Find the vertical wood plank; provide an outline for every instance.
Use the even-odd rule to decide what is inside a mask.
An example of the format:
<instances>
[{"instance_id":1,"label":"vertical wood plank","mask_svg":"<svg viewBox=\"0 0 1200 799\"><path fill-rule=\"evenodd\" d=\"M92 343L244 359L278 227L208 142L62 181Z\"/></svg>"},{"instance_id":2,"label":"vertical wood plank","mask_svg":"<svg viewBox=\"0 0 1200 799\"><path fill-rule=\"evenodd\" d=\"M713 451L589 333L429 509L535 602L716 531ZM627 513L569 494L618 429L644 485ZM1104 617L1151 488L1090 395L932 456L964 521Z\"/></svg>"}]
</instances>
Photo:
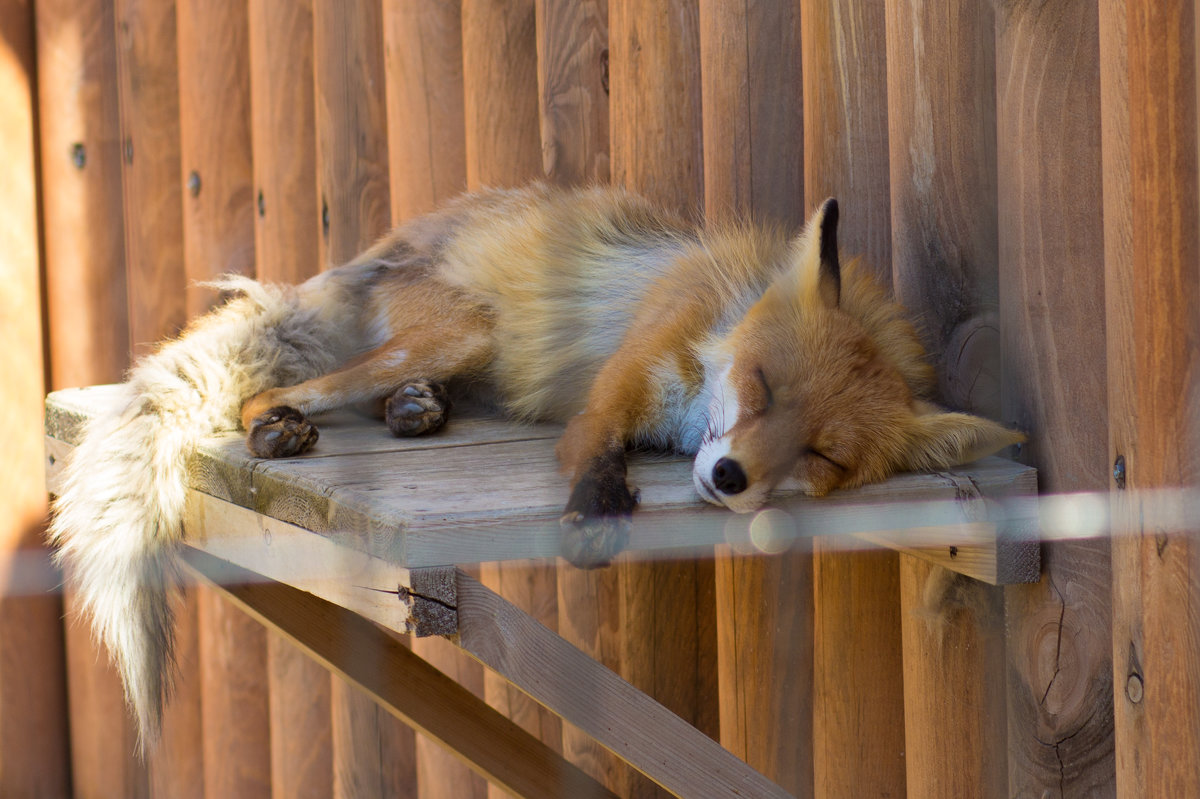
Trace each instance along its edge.
<instances>
[{"instance_id":1,"label":"vertical wood plank","mask_svg":"<svg viewBox=\"0 0 1200 799\"><path fill-rule=\"evenodd\" d=\"M129 333L126 312L125 256L121 191L121 157L117 91L116 47L112 3L84 3L77 0L49 0L37 4L39 127L41 140L42 210L45 227L54 233L45 239L45 268L47 328L50 332L50 384L56 388L118 381L129 361Z\"/></svg>"},{"instance_id":2,"label":"vertical wood plank","mask_svg":"<svg viewBox=\"0 0 1200 799\"><path fill-rule=\"evenodd\" d=\"M385 0L383 7L392 222L397 224L432 210L466 188L466 171L461 2L421 3L408 0ZM423 734L416 734L415 751L418 794L421 799L478 799L487 795L487 782L444 748ZM412 651L481 698L484 694L483 668L442 638L413 638Z\"/></svg>"},{"instance_id":3,"label":"vertical wood plank","mask_svg":"<svg viewBox=\"0 0 1200 799\"><path fill-rule=\"evenodd\" d=\"M698 5L687 0L648 4L626 0L609 0L609 70L612 171L613 182L638 191L653 201L698 218L704 204L699 28ZM657 562L623 561L616 564L620 589L620 628L622 632L622 676L715 739L720 734L718 707L711 699L718 694L714 564L711 558ZM629 795L635 797L659 795L651 786L637 785Z\"/></svg>"},{"instance_id":4,"label":"vertical wood plank","mask_svg":"<svg viewBox=\"0 0 1200 799\"><path fill-rule=\"evenodd\" d=\"M166 799L200 799L206 795L205 753L202 696L199 597L200 588L185 579L177 601L175 623L175 651L176 668L172 693L164 709L161 739L148 762L150 796Z\"/></svg>"},{"instance_id":5,"label":"vertical wood plank","mask_svg":"<svg viewBox=\"0 0 1200 799\"><path fill-rule=\"evenodd\" d=\"M704 215L709 222L748 216L798 225L803 217L803 148L800 8L798 3L735 5L701 0L698 11L703 119ZM813 575L811 551L805 546L771 556L736 552L728 546L716 550L715 581L720 740L724 746L796 796L813 795L812 696Z\"/></svg>"},{"instance_id":6,"label":"vertical wood plank","mask_svg":"<svg viewBox=\"0 0 1200 799\"><path fill-rule=\"evenodd\" d=\"M185 295L186 278L183 263L182 202L177 53L176 48L176 8L174 0L115 0L117 41L119 101L122 136L122 182L125 210L125 242L130 335L135 355L149 352L158 341L181 330L186 318Z\"/></svg>"},{"instance_id":7,"label":"vertical wood plank","mask_svg":"<svg viewBox=\"0 0 1200 799\"><path fill-rule=\"evenodd\" d=\"M519 185L543 175L539 137L535 21L534 1L528 0L508 3L497 0L462 0L463 68L466 137L467 183L472 190L485 186L508 186Z\"/></svg>"},{"instance_id":8,"label":"vertical wood plank","mask_svg":"<svg viewBox=\"0 0 1200 799\"><path fill-rule=\"evenodd\" d=\"M315 113L321 236L322 268L349 260L390 227L387 124L381 4L363 3L349 7L331 0L313 0Z\"/></svg>"},{"instance_id":9,"label":"vertical wood plank","mask_svg":"<svg viewBox=\"0 0 1200 799\"><path fill-rule=\"evenodd\" d=\"M46 497L37 464L43 457L39 433L45 369L42 330L38 203L34 10L31 3L20 0L0 1L0 153L0 190L8 203L0 225L0 335L5 343L0 359L6 386L0 394L0 415L10 435L0 476L0 499L7 510L0 524L0 795L64 796L69 792L67 724L59 598L50 591L54 579L43 549L39 546L46 510ZM40 563L44 580L27 580Z\"/></svg>"},{"instance_id":10,"label":"vertical wood plank","mask_svg":"<svg viewBox=\"0 0 1200 799\"><path fill-rule=\"evenodd\" d=\"M923 0L889 0L886 9L887 90L893 273L896 295L924 324L927 342L939 374L942 399L953 406L995 416L999 411L999 347L996 210L995 21L990 5L967 2L928 3ZM901 555L901 614L903 629L905 733L908 796L990 796L1006 794L1004 655L1000 626L999 593L983 585L949 581L945 573Z\"/></svg>"},{"instance_id":11,"label":"vertical wood plank","mask_svg":"<svg viewBox=\"0 0 1200 799\"><path fill-rule=\"evenodd\" d=\"M187 278L187 310L190 317L206 312L217 299L216 292L195 284L225 272L254 273L253 178L251 163L248 12L246 5L217 5L189 0L177 0L177 24L181 169L177 178L183 187L184 266ZM206 795L213 797L269 796L271 775L265 631L210 589L200 587L198 627L202 701L204 783Z\"/></svg>"},{"instance_id":12,"label":"vertical wood plank","mask_svg":"<svg viewBox=\"0 0 1200 799\"><path fill-rule=\"evenodd\" d=\"M206 312L219 298L215 291L194 284L231 272L254 276L253 172L251 162L251 133L248 11L246 4L216 4L193 0L177 0L177 27L180 106L181 176L184 192L183 212L184 257L187 280L187 310L190 317Z\"/></svg>"},{"instance_id":13,"label":"vertical wood plank","mask_svg":"<svg viewBox=\"0 0 1200 799\"><path fill-rule=\"evenodd\" d=\"M737 5L710 0L698 2L698 27L701 62L701 83L705 217L711 221L746 215L762 220L772 219L796 225L802 222L804 185L803 172L804 150L801 57L801 17L799 1Z\"/></svg>"},{"instance_id":14,"label":"vertical wood plank","mask_svg":"<svg viewBox=\"0 0 1200 799\"><path fill-rule=\"evenodd\" d=\"M893 273L896 296L919 320L939 376L941 399L953 407L999 418L999 349L996 210L995 47L994 18L990 6L959 0L941 4L924 0L889 0L887 7L887 58Z\"/></svg>"},{"instance_id":15,"label":"vertical wood plank","mask_svg":"<svg viewBox=\"0 0 1200 799\"><path fill-rule=\"evenodd\" d=\"M464 102L466 130L465 145L468 188L474 190L486 186L515 186L543 176L539 129L536 18L534 0L509 3L492 0L462 0ZM557 593L554 563L529 562L481 565L479 580L551 628L557 629ZM558 718L490 672L484 672L484 689L487 702L556 750L562 751L562 725ZM489 784L488 796L497 797L506 795L498 787Z\"/></svg>"},{"instance_id":16,"label":"vertical wood plank","mask_svg":"<svg viewBox=\"0 0 1200 799\"><path fill-rule=\"evenodd\" d=\"M1101 204L1080 199L1101 197L1099 48L1097 4L1083 1L1045 5L1015 0L996 5L999 244L1004 416L1031 434L1020 458L1037 466L1042 491L1104 490L1108 474L1105 370L1096 360L1105 349L1104 324L1096 313L1104 298L1103 270L1083 267L1104 262ZM1041 584L1005 588L1007 623L1009 791L1018 795L1113 796L1112 711L1109 554L1107 541L1046 544ZM1044 519L1043 530L1055 533L1053 519Z\"/></svg>"},{"instance_id":17,"label":"vertical wood plank","mask_svg":"<svg viewBox=\"0 0 1200 799\"><path fill-rule=\"evenodd\" d=\"M384 0L383 13L392 220L394 224L431 211L439 204L466 189L466 173L461 2L425 3L408 0Z\"/></svg>"},{"instance_id":18,"label":"vertical wood plank","mask_svg":"<svg viewBox=\"0 0 1200 799\"><path fill-rule=\"evenodd\" d=\"M839 245L846 255L860 255L886 287L892 283L891 199L890 195L885 4L806 0L801 3L801 30L803 35L804 157L803 172L807 205L813 206L832 195L840 200Z\"/></svg>"},{"instance_id":19,"label":"vertical wood plank","mask_svg":"<svg viewBox=\"0 0 1200 799\"><path fill-rule=\"evenodd\" d=\"M1127 123L1129 152L1130 249L1110 252L1105 275L1115 278L1109 290L1109 335L1123 356L1112 364L1128 371L1109 375L1109 393L1113 414L1124 413L1126 420L1112 426L1114 453L1124 456L1126 485L1114 497L1117 520L1127 522L1113 542L1114 657L1117 792L1122 796L1197 795L1200 791L1200 553L1194 517L1183 520L1184 508L1178 498L1148 498L1145 491L1162 487L1198 488L1197 423L1200 395L1196 382L1200 324L1195 301L1200 292L1200 198L1198 194L1198 99L1197 10L1195 2L1129 3L1104 8L1108 66L1121 63L1111 46L1126 36L1128 120L1121 119L1120 86L1105 93L1105 115L1107 133ZM1106 195L1105 213L1114 212L1113 224L1123 225L1122 208L1113 209ZM1106 166L1121 154L1106 153Z\"/></svg>"},{"instance_id":20,"label":"vertical wood plank","mask_svg":"<svg viewBox=\"0 0 1200 799\"><path fill-rule=\"evenodd\" d=\"M364 3L349 7L331 0L313 0L315 110L318 190L320 199L322 266L339 264L353 257L389 228L391 220L389 193L387 120L382 4ZM331 692L334 796L343 799L416 794L415 740L413 732L342 680L334 680Z\"/></svg>"},{"instance_id":21,"label":"vertical wood plank","mask_svg":"<svg viewBox=\"0 0 1200 799\"><path fill-rule=\"evenodd\" d=\"M903 677L898 554L884 551L857 552L815 539L813 552L814 660L813 777L816 797L904 796L905 790ZM840 200L839 244L846 255L859 255L885 286L891 286L891 238L885 5L853 2L802 2L805 195L812 205L831 195ZM855 752L859 768L845 769L846 753Z\"/></svg>"},{"instance_id":22,"label":"vertical wood plank","mask_svg":"<svg viewBox=\"0 0 1200 799\"><path fill-rule=\"evenodd\" d=\"M550 181L562 185L575 185L593 182L607 183L610 175L608 79L608 0L593 0L572 4L536 0L537 60L543 172Z\"/></svg>"},{"instance_id":23,"label":"vertical wood plank","mask_svg":"<svg viewBox=\"0 0 1200 799\"><path fill-rule=\"evenodd\" d=\"M318 257L320 216L317 204L313 69L313 16L311 0L251 0L248 5L249 67L251 98L251 135L253 158L255 254L256 275L262 280L296 283L319 272L321 263Z\"/></svg>"},{"instance_id":24,"label":"vertical wood plank","mask_svg":"<svg viewBox=\"0 0 1200 799\"><path fill-rule=\"evenodd\" d=\"M609 0L610 41L610 100L612 175L614 183L633 188L650 199L697 217L704 206L704 190L698 6L694 0L674 0L653 4L627 0Z\"/></svg>"},{"instance_id":25,"label":"vertical wood plank","mask_svg":"<svg viewBox=\"0 0 1200 799\"><path fill-rule=\"evenodd\" d=\"M259 280L297 283L317 273L320 267L313 81L313 14L310 0L252 0L248 5L249 57L254 194L255 270ZM273 797L322 799L332 793L331 675L277 633L267 633L267 669L270 703L270 782Z\"/></svg>"}]
</instances>

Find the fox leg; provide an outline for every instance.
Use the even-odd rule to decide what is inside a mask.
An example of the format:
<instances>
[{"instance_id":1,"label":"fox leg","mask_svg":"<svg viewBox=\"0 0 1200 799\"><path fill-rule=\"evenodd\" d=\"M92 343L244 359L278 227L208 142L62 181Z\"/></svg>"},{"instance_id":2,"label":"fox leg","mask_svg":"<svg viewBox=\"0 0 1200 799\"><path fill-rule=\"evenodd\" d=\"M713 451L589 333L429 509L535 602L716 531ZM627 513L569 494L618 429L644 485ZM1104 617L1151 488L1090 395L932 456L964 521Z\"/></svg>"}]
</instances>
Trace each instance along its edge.
<instances>
[{"instance_id":1,"label":"fox leg","mask_svg":"<svg viewBox=\"0 0 1200 799\"><path fill-rule=\"evenodd\" d=\"M356 358L338 370L294 386L267 390L249 399L242 408L242 423L247 432L247 447L258 457L283 457L301 454L315 444L318 432L306 416L348 405L385 399L385 417L395 435L417 435L438 429L445 421L450 404L441 383L453 377L481 371L494 356L488 323L463 319L457 324L401 332L378 348Z\"/></svg>"}]
</instances>

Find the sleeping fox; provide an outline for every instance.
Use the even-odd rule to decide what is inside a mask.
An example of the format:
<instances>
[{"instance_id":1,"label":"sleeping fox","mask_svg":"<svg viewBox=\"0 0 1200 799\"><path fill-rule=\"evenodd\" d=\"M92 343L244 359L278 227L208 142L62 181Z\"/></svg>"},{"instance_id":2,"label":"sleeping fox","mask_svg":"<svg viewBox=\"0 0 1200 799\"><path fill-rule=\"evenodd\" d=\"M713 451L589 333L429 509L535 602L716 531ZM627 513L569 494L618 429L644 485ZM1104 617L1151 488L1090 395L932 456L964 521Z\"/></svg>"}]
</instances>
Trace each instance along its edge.
<instances>
[{"instance_id":1,"label":"sleeping fox","mask_svg":"<svg viewBox=\"0 0 1200 799\"><path fill-rule=\"evenodd\" d=\"M427 434L444 425L457 389L481 390L515 419L567 422L556 450L569 484L562 521L564 555L579 566L602 565L623 547L638 494L626 482L627 447L667 448L694 455L693 481L700 498L739 512L755 510L785 483L814 496L884 478L899 470L948 468L1022 440L1022 435L976 416L943 411L928 402L934 378L912 326L863 268L838 260L836 202L828 199L794 239L779 229L741 224L699 229L615 187L565 190L536 186L465 195L438 212L403 225L353 261L293 287L270 286L233 276L218 284L235 297L131 369L123 411L91 423L67 471L49 534L95 630L114 656L146 744L158 734L172 641L170 597L186 487L186 461L203 437L242 424L252 454L265 458L300 456L318 443L312 416L341 406L373 404L396 436Z\"/></svg>"}]
</instances>

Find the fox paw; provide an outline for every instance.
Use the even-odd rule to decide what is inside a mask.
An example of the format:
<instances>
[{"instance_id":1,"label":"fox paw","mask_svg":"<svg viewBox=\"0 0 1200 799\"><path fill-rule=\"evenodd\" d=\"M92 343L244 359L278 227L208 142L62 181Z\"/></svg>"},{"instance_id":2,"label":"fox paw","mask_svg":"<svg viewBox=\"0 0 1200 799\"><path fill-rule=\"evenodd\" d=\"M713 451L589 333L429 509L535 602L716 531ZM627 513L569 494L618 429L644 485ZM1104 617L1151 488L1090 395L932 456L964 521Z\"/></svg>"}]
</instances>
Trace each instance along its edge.
<instances>
[{"instance_id":1,"label":"fox paw","mask_svg":"<svg viewBox=\"0 0 1200 799\"><path fill-rule=\"evenodd\" d=\"M296 409L284 406L280 406L271 409L252 420L247 435L246 443L249 449L256 457L267 458L289 457L299 455L311 449L318 439L318 430Z\"/></svg>"},{"instance_id":2,"label":"fox paw","mask_svg":"<svg viewBox=\"0 0 1200 799\"><path fill-rule=\"evenodd\" d=\"M637 489L631 491L625 481L624 452L614 454L597 458L591 469L577 481L560 521L561 539L560 544L562 556L578 568L596 568L609 565L613 558L627 547L632 521L632 513L639 500Z\"/></svg>"},{"instance_id":3,"label":"fox paw","mask_svg":"<svg viewBox=\"0 0 1200 799\"><path fill-rule=\"evenodd\" d=\"M405 437L421 435L433 432L441 428L447 421L451 403L445 388L441 384L424 381L414 381L405 385L388 398L385 405L385 420L390 431L397 437Z\"/></svg>"}]
</instances>

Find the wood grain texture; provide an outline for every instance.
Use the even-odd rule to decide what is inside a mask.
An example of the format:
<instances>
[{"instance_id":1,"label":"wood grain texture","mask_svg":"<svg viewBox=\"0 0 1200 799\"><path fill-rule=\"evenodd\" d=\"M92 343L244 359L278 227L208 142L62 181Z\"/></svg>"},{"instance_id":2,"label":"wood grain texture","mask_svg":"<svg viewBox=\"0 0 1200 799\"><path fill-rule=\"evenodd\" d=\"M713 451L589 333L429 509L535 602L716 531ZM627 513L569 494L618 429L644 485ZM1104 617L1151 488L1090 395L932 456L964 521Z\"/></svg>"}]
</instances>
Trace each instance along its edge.
<instances>
[{"instance_id":1,"label":"wood grain texture","mask_svg":"<svg viewBox=\"0 0 1200 799\"><path fill-rule=\"evenodd\" d=\"M745 552L722 546L717 549L715 567L717 622L717 666L719 673L719 724L721 744L795 797L813 796L814 723L813 652L813 561L810 542L802 542L781 553Z\"/></svg>"},{"instance_id":2,"label":"wood grain texture","mask_svg":"<svg viewBox=\"0 0 1200 799\"><path fill-rule=\"evenodd\" d=\"M268 694L266 630L211 587L201 585L198 589L205 790L207 797L271 797L271 754Z\"/></svg>"},{"instance_id":3,"label":"wood grain texture","mask_svg":"<svg viewBox=\"0 0 1200 799\"><path fill-rule=\"evenodd\" d=\"M331 676L322 666L278 632L267 630L267 648L270 707L271 782L272 796L277 799L326 799L333 791L331 707Z\"/></svg>"},{"instance_id":4,"label":"wood grain texture","mask_svg":"<svg viewBox=\"0 0 1200 799\"><path fill-rule=\"evenodd\" d=\"M804 191L809 208L831 196L839 199L841 213L838 234L839 247L848 256L861 255L883 284L890 286L892 278L891 200L890 196L885 3L805 0L800 3L803 65Z\"/></svg>"},{"instance_id":5,"label":"wood grain texture","mask_svg":"<svg viewBox=\"0 0 1200 799\"><path fill-rule=\"evenodd\" d=\"M804 148L801 64L801 14L799 1L735 4L704 0L698 3L698 33L701 62L701 82L705 215L708 221L742 217L777 221L797 226L803 221Z\"/></svg>"},{"instance_id":6,"label":"wood grain texture","mask_svg":"<svg viewBox=\"0 0 1200 799\"><path fill-rule=\"evenodd\" d=\"M296 283L317 273L322 265L319 255L320 214L318 201L313 72L313 13L311 0L251 0L248 5L250 102L254 194L255 274L262 280Z\"/></svg>"},{"instance_id":7,"label":"wood grain texture","mask_svg":"<svg viewBox=\"0 0 1200 799\"><path fill-rule=\"evenodd\" d=\"M939 375L941 399L952 406L998 418L1000 388L996 208L995 53L995 28L991 6L967 1L892 0L887 3L887 58L893 277L896 296L916 316Z\"/></svg>"},{"instance_id":8,"label":"wood grain texture","mask_svg":"<svg viewBox=\"0 0 1200 799\"><path fill-rule=\"evenodd\" d=\"M391 222L389 194L387 123L381 4L373 3L356 4L351 8L333 0L313 0L315 111L318 180L320 203L322 268L347 261L388 230Z\"/></svg>"},{"instance_id":9,"label":"wood grain texture","mask_svg":"<svg viewBox=\"0 0 1200 799\"><path fill-rule=\"evenodd\" d=\"M458 586L460 630L456 640L462 648L564 718L570 720L674 795L699 798L738 795L785 798L787 793L745 765L716 743L673 713L627 683L483 585L460 572Z\"/></svg>"},{"instance_id":10,"label":"wood grain texture","mask_svg":"<svg viewBox=\"0 0 1200 799\"><path fill-rule=\"evenodd\" d=\"M204 716L202 693L200 634L199 591L191 582L184 580L176 608L174 653L176 662L172 694L164 710L161 738L148 763L150 796L158 798L200 799L206 795Z\"/></svg>"},{"instance_id":11,"label":"wood grain texture","mask_svg":"<svg viewBox=\"0 0 1200 799\"><path fill-rule=\"evenodd\" d=\"M1126 414L1126 421L1111 428L1117 452L1125 457L1126 485L1114 499L1118 522L1126 522L1113 542L1114 658L1117 790L1120 795L1192 795L1200 793L1200 670L1200 552L1194 516L1185 523L1179 501L1147 498L1145 490L1165 486L1198 487L1196 416L1200 403L1196 377L1200 322L1194 299L1200 291L1200 251L1198 179L1198 98L1197 9L1195 3L1166 2L1155 4L1126 3L1105 9L1106 66L1121 65L1120 39L1125 36L1128 73L1128 121L1121 119L1118 103L1104 109L1108 130L1128 124L1130 249L1127 259L1119 248L1106 264L1106 276L1115 276L1108 307L1109 334L1124 351L1120 362L1128 371L1109 375L1109 396L1115 413ZM1120 226L1126 218L1118 207L1112 222Z\"/></svg>"},{"instance_id":12,"label":"wood grain texture","mask_svg":"<svg viewBox=\"0 0 1200 799\"><path fill-rule=\"evenodd\" d=\"M383 13L392 220L395 224L427 212L467 188L466 166L461 1L431 3L408 0L384 0Z\"/></svg>"},{"instance_id":13,"label":"wood grain texture","mask_svg":"<svg viewBox=\"0 0 1200 799\"><path fill-rule=\"evenodd\" d=\"M541 134L542 169L547 179L561 185L575 185L593 182L607 183L610 176L609 131L608 36L608 0L593 0L568 4L543 0L536 0L537 61Z\"/></svg>"},{"instance_id":14,"label":"wood grain texture","mask_svg":"<svg viewBox=\"0 0 1200 799\"><path fill-rule=\"evenodd\" d=\"M112 4L53 0L37 4L38 114L41 153L41 211L47 235L44 240L45 300L50 351L49 374L53 388L118 381L128 364L129 350L121 178L121 138L118 111L116 44Z\"/></svg>"},{"instance_id":15,"label":"wood grain texture","mask_svg":"<svg viewBox=\"0 0 1200 799\"><path fill-rule=\"evenodd\" d=\"M814 625L813 750L814 796L834 797L905 796L906 777L903 652L901 630L899 555L884 550L845 552L820 539L815 541L813 588L815 600ZM846 769L847 757L859 765Z\"/></svg>"},{"instance_id":16,"label":"wood grain texture","mask_svg":"<svg viewBox=\"0 0 1200 799\"><path fill-rule=\"evenodd\" d=\"M332 683L333 797L337 799L384 799L388 797L416 795L415 732L380 706L378 699L341 678L335 678ZM348 635L343 643L343 656L372 660L371 646L366 639Z\"/></svg>"},{"instance_id":17,"label":"wood grain texture","mask_svg":"<svg viewBox=\"0 0 1200 799\"><path fill-rule=\"evenodd\" d=\"M1005 685L996 668L1004 660L1003 605L1000 590L954 574L903 554L900 558L901 619L904 654L905 755L908 797L1007 796L1008 786L1005 750Z\"/></svg>"},{"instance_id":18,"label":"wood grain texture","mask_svg":"<svg viewBox=\"0 0 1200 799\"><path fill-rule=\"evenodd\" d=\"M176 41L176 6L174 0L115 0L119 101L122 138L122 183L124 199L126 272L130 337L135 355L149 352L156 342L181 330L186 318L183 236L178 67Z\"/></svg>"},{"instance_id":19,"label":"wood grain texture","mask_svg":"<svg viewBox=\"0 0 1200 799\"><path fill-rule=\"evenodd\" d=\"M32 467L41 449L33 434L39 416L38 399L44 390L43 334L40 289L34 9L32 3L8 0L0 3L0 154L0 189L7 203L0 224L0 333L5 343L0 356L6 383L0 394L0 416L8 430L8 443L0 474L0 500L7 509L0 523L0 795L63 796L70 790L67 718L60 599L51 590L56 579L40 543L46 511L46 494ZM23 580L39 570L41 580Z\"/></svg>"},{"instance_id":20,"label":"wood grain texture","mask_svg":"<svg viewBox=\"0 0 1200 799\"><path fill-rule=\"evenodd\" d=\"M287 636L325 666L377 699L390 713L457 752L473 768L517 796L550 799L561 796L600 797L613 796L546 747L449 678L434 669L393 638L359 616L291 587L266 581L245 582L254 576L241 570L241 579L223 584L225 592L259 620ZM184 553L188 565L202 575L212 574L220 579L239 573L236 567L193 549ZM347 657L348 650L359 656Z\"/></svg>"},{"instance_id":21,"label":"wood grain texture","mask_svg":"<svg viewBox=\"0 0 1200 799\"><path fill-rule=\"evenodd\" d=\"M189 317L205 312L220 299L216 291L195 285L225 273L254 275L254 199L251 148L251 112L248 13L246 4L214 4L196 0L177 0L177 17L181 158L183 193L184 258L187 277L187 309Z\"/></svg>"},{"instance_id":22,"label":"wood grain texture","mask_svg":"<svg viewBox=\"0 0 1200 799\"><path fill-rule=\"evenodd\" d=\"M1029 432L1031 443L1022 448L1021 459L1038 467L1042 491L1104 490L1112 463L1107 454L1107 408L1105 371L1095 358L1105 351L1102 269L1064 269L1065 264L1104 263L1101 187L1099 48L1097 4L1084 2L1047 5L1018 1L996 4L999 246L1002 319L1004 417ZM1009 784L1011 792L1037 795L1047 790L1060 797L1113 795L1110 575L1107 541L1047 544L1040 585L1006 588L1008 675ZM1043 521L1047 535L1056 533L1049 519Z\"/></svg>"},{"instance_id":23,"label":"wood grain texture","mask_svg":"<svg viewBox=\"0 0 1200 799\"><path fill-rule=\"evenodd\" d=\"M416 741L418 796L422 799L482 799L487 796L488 788L486 780L470 768L454 753L435 740L418 733ZM442 636L411 639L412 651L482 701L485 695L483 667Z\"/></svg>"},{"instance_id":24,"label":"wood grain texture","mask_svg":"<svg viewBox=\"0 0 1200 799\"><path fill-rule=\"evenodd\" d=\"M503 2L499 0L462 0L463 83L466 135L466 175L468 187L473 190L486 186L515 186L543 176L539 134L535 17L534 0Z\"/></svg>"},{"instance_id":25,"label":"wood grain texture","mask_svg":"<svg viewBox=\"0 0 1200 799\"><path fill-rule=\"evenodd\" d=\"M697 4L683 0L647 4L637 0L609 0L609 67L612 173L613 183L631 188L669 208L698 217L704 205L703 126L701 103L699 20Z\"/></svg>"}]
</instances>

